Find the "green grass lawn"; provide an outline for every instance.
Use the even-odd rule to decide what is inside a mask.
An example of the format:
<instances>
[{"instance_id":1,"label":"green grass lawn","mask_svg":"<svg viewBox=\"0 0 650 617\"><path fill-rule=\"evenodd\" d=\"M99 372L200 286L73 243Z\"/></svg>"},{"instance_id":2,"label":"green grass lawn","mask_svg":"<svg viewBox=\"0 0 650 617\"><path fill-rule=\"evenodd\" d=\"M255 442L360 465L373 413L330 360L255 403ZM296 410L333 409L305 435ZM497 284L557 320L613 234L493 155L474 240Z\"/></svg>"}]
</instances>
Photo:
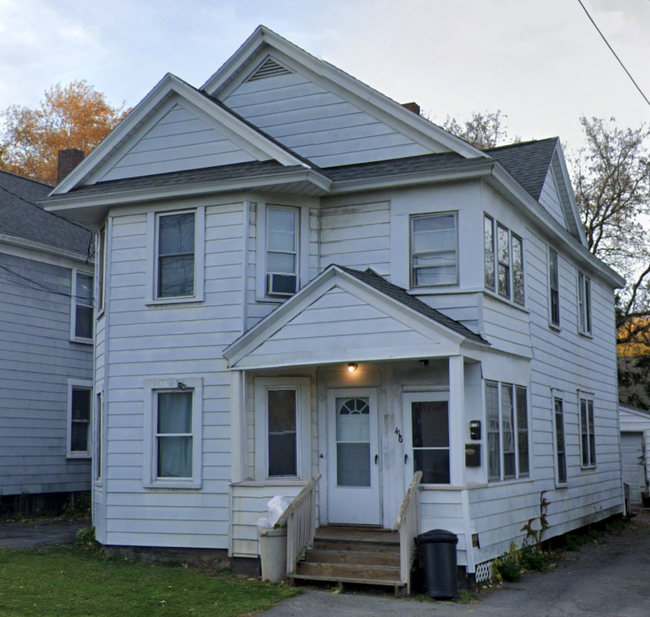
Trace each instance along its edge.
<instances>
[{"instance_id":1,"label":"green grass lawn","mask_svg":"<svg viewBox=\"0 0 650 617\"><path fill-rule=\"evenodd\" d=\"M233 617L267 610L283 599L296 595L299 591L250 580L238 579L228 575L180 566L152 565L117 559L106 559L96 554L72 547L58 547L29 551L0 551L0 616L5 617L149 617L155 616Z\"/></svg>"}]
</instances>

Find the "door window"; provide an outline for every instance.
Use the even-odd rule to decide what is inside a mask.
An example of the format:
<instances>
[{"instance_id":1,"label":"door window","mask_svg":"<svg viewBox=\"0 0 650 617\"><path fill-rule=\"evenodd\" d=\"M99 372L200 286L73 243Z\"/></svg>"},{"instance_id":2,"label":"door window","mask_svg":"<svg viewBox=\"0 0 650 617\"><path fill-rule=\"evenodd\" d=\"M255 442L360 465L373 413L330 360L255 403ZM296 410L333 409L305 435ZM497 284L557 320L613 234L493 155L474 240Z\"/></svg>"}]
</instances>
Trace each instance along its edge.
<instances>
[{"instance_id":1,"label":"door window","mask_svg":"<svg viewBox=\"0 0 650 617\"><path fill-rule=\"evenodd\" d=\"M336 448L337 470L337 486L358 487L371 487L370 460L370 411L368 398L336 398Z\"/></svg>"}]
</instances>

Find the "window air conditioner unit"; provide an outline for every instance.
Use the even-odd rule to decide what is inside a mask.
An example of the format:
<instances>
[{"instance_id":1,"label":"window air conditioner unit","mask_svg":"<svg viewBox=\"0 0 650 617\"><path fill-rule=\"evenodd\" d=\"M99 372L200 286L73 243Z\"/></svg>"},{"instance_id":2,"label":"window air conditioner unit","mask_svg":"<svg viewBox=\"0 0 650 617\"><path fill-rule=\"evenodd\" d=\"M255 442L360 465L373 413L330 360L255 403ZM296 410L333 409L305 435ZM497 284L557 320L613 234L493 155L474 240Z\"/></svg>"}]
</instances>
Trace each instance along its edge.
<instances>
[{"instance_id":1,"label":"window air conditioner unit","mask_svg":"<svg viewBox=\"0 0 650 617\"><path fill-rule=\"evenodd\" d=\"M294 274L280 274L274 273L268 275L268 295L277 296L290 296L296 293L297 289L297 276Z\"/></svg>"}]
</instances>

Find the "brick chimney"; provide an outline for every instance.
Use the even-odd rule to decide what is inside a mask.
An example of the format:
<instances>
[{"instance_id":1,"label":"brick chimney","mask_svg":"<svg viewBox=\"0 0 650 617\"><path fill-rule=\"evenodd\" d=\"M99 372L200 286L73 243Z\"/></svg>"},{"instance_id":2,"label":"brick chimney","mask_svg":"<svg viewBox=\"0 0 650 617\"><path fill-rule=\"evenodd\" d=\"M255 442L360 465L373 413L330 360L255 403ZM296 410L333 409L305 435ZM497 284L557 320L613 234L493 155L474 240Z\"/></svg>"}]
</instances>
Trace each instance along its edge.
<instances>
[{"instance_id":1,"label":"brick chimney","mask_svg":"<svg viewBox=\"0 0 650 617\"><path fill-rule=\"evenodd\" d=\"M421 112L420 107L417 103L413 102L408 102L410 103L405 103L401 105L417 115L421 115Z\"/></svg>"},{"instance_id":2,"label":"brick chimney","mask_svg":"<svg viewBox=\"0 0 650 617\"><path fill-rule=\"evenodd\" d=\"M61 183L81 162L84 158L85 155L83 151L75 148L69 148L71 149L60 150L58 154L57 181L57 185Z\"/></svg>"}]
</instances>

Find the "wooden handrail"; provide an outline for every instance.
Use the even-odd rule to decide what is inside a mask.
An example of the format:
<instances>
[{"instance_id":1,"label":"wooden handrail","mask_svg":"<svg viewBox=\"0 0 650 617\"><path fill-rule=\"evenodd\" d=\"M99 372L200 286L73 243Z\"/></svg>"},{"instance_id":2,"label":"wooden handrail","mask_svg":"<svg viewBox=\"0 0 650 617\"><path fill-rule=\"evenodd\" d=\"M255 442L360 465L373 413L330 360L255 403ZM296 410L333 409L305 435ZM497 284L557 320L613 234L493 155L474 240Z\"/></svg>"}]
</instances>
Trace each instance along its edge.
<instances>
[{"instance_id":1,"label":"wooden handrail","mask_svg":"<svg viewBox=\"0 0 650 617\"><path fill-rule=\"evenodd\" d=\"M290 504L277 521L274 526L274 528L279 528L285 526L289 518L301 502L309 496L311 492L315 487L322 476L322 474L317 474L307 483L296 497Z\"/></svg>"},{"instance_id":2,"label":"wooden handrail","mask_svg":"<svg viewBox=\"0 0 650 617\"><path fill-rule=\"evenodd\" d=\"M400 550L400 577L402 584L406 586L407 594L410 594L411 580L410 574L412 565L415 557L415 539L419 532L419 486L422 476L422 471L417 471L414 475L412 480L407 490L394 525L393 530L399 532Z\"/></svg>"},{"instance_id":3,"label":"wooden handrail","mask_svg":"<svg viewBox=\"0 0 650 617\"><path fill-rule=\"evenodd\" d=\"M394 531L398 531L402 525L402 523L405 513L408 508L413 496L418 490L422 475L422 471L416 471L407 490L399 511L395 522L392 529Z\"/></svg>"}]
</instances>

